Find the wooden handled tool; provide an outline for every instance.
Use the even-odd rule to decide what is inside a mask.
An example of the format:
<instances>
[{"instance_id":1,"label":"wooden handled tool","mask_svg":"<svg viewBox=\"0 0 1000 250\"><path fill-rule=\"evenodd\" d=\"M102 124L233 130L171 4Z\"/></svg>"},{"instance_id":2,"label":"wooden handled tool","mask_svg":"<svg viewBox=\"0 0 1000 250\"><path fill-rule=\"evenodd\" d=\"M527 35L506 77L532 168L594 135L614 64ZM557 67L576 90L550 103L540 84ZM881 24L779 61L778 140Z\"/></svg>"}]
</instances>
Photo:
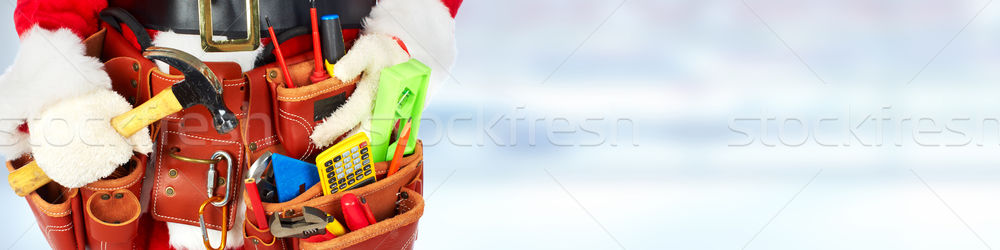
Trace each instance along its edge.
<instances>
[{"instance_id":1,"label":"wooden handled tool","mask_svg":"<svg viewBox=\"0 0 1000 250\"><path fill-rule=\"evenodd\" d=\"M223 134L233 130L238 122L234 113L225 106L222 100L222 87L221 82L214 73L202 62L190 54L174 49L158 47L150 47L142 55L148 59L163 61L182 72L185 78L168 89L161 92L143 104L123 114L111 119L111 126L124 137L130 137L143 128L167 116L187 108L197 105L202 105L209 109L213 118L214 126L218 133ZM8 174L8 182L18 196L26 196L52 180L43 172L36 162L33 161Z\"/></svg>"}]
</instances>

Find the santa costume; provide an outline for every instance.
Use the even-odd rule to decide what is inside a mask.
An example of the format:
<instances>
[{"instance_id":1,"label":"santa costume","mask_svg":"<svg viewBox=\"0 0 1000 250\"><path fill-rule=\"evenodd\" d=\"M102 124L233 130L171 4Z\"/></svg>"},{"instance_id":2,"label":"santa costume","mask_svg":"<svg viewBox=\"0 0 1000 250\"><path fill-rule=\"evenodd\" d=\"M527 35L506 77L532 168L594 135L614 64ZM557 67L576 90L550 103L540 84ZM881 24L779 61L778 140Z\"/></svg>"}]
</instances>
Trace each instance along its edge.
<instances>
[{"instance_id":1,"label":"santa costume","mask_svg":"<svg viewBox=\"0 0 1000 250\"><path fill-rule=\"evenodd\" d=\"M112 90L111 81L98 58L87 56L82 41L100 29L98 13L117 2L105 0L19 0L14 13L14 21L21 43L13 64L0 78L0 155L12 160L27 154L32 155L42 170L55 182L69 188L80 187L110 175L117 166L130 160L134 153L149 154L155 146L146 129L126 139L104 122L131 109L127 100ZM462 0L377 0L359 33L344 35L351 47L337 65L334 76L345 82L360 77L356 90L343 106L313 129L312 142L321 147L329 145L341 135L358 130L367 118L378 81L378 70L414 58L432 68L430 92L443 83L455 57L454 18ZM173 48L189 53L206 62L235 62L244 72L254 68L256 60L262 56L263 46L254 51L230 52L206 52L202 50L199 35L151 28L146 25L154 46ZM201 232L197 226L162 222L156 224L150 234L151 248L199 249L203 247ZM228 248L238 248L243 245L243 223L237 223L228 234ZM210 230L209 235L216 246L220 236L220 231ZM242 218L244 209L237 208L237 216ZM135 5L142 1L116 1ZM161 71L170 71L165 64L160 64ZM43 143L62 140L68 143ZM142 196L148 195L148 186ZM56 127L54 121L62 121Z\"/></svg>"}]
</instances>

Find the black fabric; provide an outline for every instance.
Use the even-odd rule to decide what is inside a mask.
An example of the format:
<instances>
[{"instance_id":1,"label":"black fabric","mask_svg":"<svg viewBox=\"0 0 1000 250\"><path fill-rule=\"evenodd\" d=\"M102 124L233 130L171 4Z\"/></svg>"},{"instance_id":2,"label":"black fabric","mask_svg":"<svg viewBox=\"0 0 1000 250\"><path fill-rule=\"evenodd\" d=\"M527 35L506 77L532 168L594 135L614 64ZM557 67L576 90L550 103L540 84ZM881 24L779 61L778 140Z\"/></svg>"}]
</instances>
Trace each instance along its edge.
<instances>
[{"instance_id":1,"label":"black fabric","mask_svg":"<svg viewBox=\"0 0 1000 250\"><path fill-rule=\"evenodd\" d=\"M152 1L130 0L109 0L109 6L122 8L132 14L147 28L163 31L169 30L183 34L199 34L198 0L158 0ZM276 33L281 33L299 26L310 27L310 10L311 4L309 0L259 0L260 27L261 37L266 37L267 29L264 18L269 17ZM207 0L212 2L212 18L214 35L221 35L236 38L246 37L245 0ZM370 13L371 7L375 5L376 0L316 0L317 12L319 16L334 14L339 15L344 29L356 29L361 28L363 18Z\"/></svg>"},{"instance_id":2,"label":"black fabric","mask_svg":"<svg viewBox=\"0 0 1000 250\"><path fill-rule=\"evenodd\" d=\"M117 7L110 7L103 10L99 13L100 19L121 33L122 31L120 24L124 24L131 30L142 50L145 51L152 43L151 38L146 30L142 28L143 26L139 23L135 17L125 10Z\"/></svg>"},{"instance_id":3,"label":"black fabric","mask_svg":"<svg viewBox=\"0 0 1000 250\"><path fill-rule=\"evenodd\" d=\"M276 43L280 44L292 38L299 36L308 34L311 32L309 28L302 26L294 28L279 33L276 37L279 41ZM256 60L255 63L255 67L259 67L273 62L277 59L273 52L274 48L274 43L269 43L264 46L264 50Z\"/></svg>"}]
</instances>

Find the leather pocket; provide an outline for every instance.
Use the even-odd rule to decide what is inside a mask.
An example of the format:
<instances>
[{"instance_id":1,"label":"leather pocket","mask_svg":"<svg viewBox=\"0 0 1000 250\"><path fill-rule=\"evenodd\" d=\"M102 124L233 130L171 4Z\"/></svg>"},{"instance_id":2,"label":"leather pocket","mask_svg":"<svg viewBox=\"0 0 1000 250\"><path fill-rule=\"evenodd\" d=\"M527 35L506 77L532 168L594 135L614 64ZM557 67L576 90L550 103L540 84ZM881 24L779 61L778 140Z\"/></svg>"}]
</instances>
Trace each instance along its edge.
<instances>
[{"instance_id":1,"label":"leather pocket","mask_svg":"<svg viewBox=\"0 0 1000 250\"><path fill-rule=\"evenodd\" d=\"M257 223L251 219L252 215L252 211L250 211L248 206L247 218L244 222L244 244L245 248L250 249L266 250L273 249L292 249L287 243L285 239L277 238L272 235L268 229L260 229ZM261 223L267 223L266 221Z\"/></svg>"},{"instance_id":2,"label":"leather pocket","mask_svg":"<svg viewBox=\"0 0 1000 250\"><path fill-rule=\"evenodd\" d=\"M328 241L314 243L299 241L301 249L411 249L417 236L417 223L424 211L424 201L422 196L413 190L406 188L399 190L399 196L404 198L399 199L394 206L398 214L392 217L380 221L374 224L346 234Z\"/></svg>"},{"instance_id":3,"label":"leather pocket","mask_svg":"<svg viewBox=\"0 0 1000 250\"><path fill-rule=\"evenodd\" d=\"M137 234L141 209L138 198L131 192L127 190L118 190L113 192L98 191L86 201L84 206L87 214L86 223L88 233L89 245L91 249L132 249L143 244L137 244Z\"/></svg>"},{"instance_id":4,"label":"leather pocket","mask_svg":"<svg viewBox=\"0 0 1000 250\"><path fill-rule=\"evenodd\" d=\"M295 83L296 88L288 88L278 67L268 67L267 81L272 89L274 103L273 108L273 116L278 137L285 149L288 156L305 161L310 161L320 152L309 138L317 124L346 102L355 90L357 79L351 82L342 82L334 77L315 83L310 83L308 77L313 69L313 64L311 60L305 62L289 65L288 69Z\"/></svg>"},{"instance_id":5,"label":"leather pocket","mask_svg":"<svg viewBox=\"0 0 1000 250\"><path fill-rule=\"evenodd\" d=\"M143 155L136 155L130 162L120 168L108 178L89 184L81 189L89 245L91 249L133 249L140 246L144 246L145 237L137 237L140 216L142 211L139 199L145 172L147 157Z\"/></svg>"},{"instance_id":6,"label":"leather pocket","mask_svg":"<svg viewBox=\"0 0 1000 250\"><path fill-rule=\"evenodd\" d=\"M205 208L206 228L219 231L222 227L223 209L228 209L227 230L231 229L237 222L234 215L238 198L239 183L230 179L242 177L243 162L245 155L242 133L246 116L246 82L238 65L234 63L206 63L219 78L224 79L222 83L222 98L225 105L229 110L235 113L240 122L237 128L225 134L220 134L214 129L212 113L202 105L193 106L163 118L159 123L159 132L153 160L155 180L153 186L150 212L155 220L194 226L199 226L199 206L209 198L208 192L214 196L230 198L228 205L221 207L209 206ZM150 75L153 94L162 91L183 79L183 75L169 75L154 69ZM215 164L216 175L214 189L209 191L208 174L209 164L203 162L214 159L214 155L221 152L229 155L229 160L223 160ZM232 164L233 173L229 173L227 164ZM229 184L233 184L229 189L225 188Z\"/></svg>"},{"instance_id":7,"label":"leather pocket","mask_svg":"<svg viewBox=\"0 0 1000 250\"><path fill-rule=\"evenodd\" d=\"M151 211L155 220L198 226L198 209L201 203L209 199L209 168L214 168L216 172L213 182L214 188L211 192L212 196L229 197L228 205L221 207L207 206L204 213L207 229L221 230L224 209L228 209L227 231L236 223L235 216L239 193L241 189L239 179L242 178L243 158L244 153L242 144L238 141L207 137L203 134L190 134L179 131L178 123L162 123L159 145L155 153L155 179L152 192ZM212 157L219 153L228 154L228 158L211 165L203 162L191 162L195 160L211 161L218 158ZM228 164L232 164L233 174L229 172Z\"/></svg>"},{"instance_id":8,"label":"leather pocket","mask_svg":"<svg viewBox=\"0 0 1000 250\"><path fill-rule=\"evenodd\" d=\"M40 230L52 249L60 250L79 249L84 249L85 245L83 220L81 211L79 189L69 189L61 186L54 182L51 182L25 197L35 217ZM31 161L31 157L24 157L7 162L7 171L13 171Z\"/></svg>"},{"instance_id":9,"label":"leather pocket","mask_svg":"<svg viewBox=\"0 0 1000 250\"><path fill-rule=\"evenodd\" d=\"M272 216L277 212L291 210L301 211L303 205L317 208L336 217L339 221L344 222L340 205L340 198L347 193L352 193L366 199L374 215L379 222L362 230L358 230L354 237L373 238L389 232L374 233L371 228L376 228L375 225L389 225L390 231L397 232L391 238L395 240L405 241L410 239L401 239L397 236L416 230L415 222L422 213L422 199L419 204L402 203L408 209L400 210L397 203L400 192L405 190L412 199L420 200L420 193L412 189L421 185L423 166L423 150L422 143L418 141L417 146L414 153L402 159L401 168L396 174L386 177L389 162L381 162L375 164L378 181L363 187L331 195L323 196L319 184L315 185L296 198L284 203L264 203L263 206L268 216ZM246 246L263 246L263 242L272 245L294 245L305 246L306 242L290 238L282 238L274 239L267 230L255 230L257 224L251 223L251 216L247 216L248 220L245 228ZM411 211L419 205L420 212L415 213L415 218L392 220L397 224L381 222L389 222L391 218L399 217L400 211ZM355 233L351 232L328 242L341 242L336 239ZM253 215L252 211L247 211L247 215ZM403 224L398 224L402 221L408 222ZM262 248L266 249L281 249L279 248ZM397 248L405 245L400 243Z\"/></svg>"}]
</instances>

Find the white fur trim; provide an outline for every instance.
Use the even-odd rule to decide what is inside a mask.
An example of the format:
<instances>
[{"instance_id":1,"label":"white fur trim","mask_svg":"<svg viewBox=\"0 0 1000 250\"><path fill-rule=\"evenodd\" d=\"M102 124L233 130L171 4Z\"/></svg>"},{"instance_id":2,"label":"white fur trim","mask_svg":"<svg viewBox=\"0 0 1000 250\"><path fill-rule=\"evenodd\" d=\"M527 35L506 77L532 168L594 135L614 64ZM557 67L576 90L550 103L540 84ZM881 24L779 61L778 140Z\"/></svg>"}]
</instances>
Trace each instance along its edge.
<instances>
[{"instance_id":1,"label":"white fur trim","mask_svg":"<svg viewBox=\"0 0 1000 250\"><path fill-rule=\"evenodd\" d=\"M404 62L409 59L406 54L391 37L384 35L363 35L355 43L351 50L337 62L334 68L334 76L342 80L351 80L364 73L354 92L343 105L321 123L317 125L313 133L310 137L315 145L321 148L330 145L341 135L355 128L359 123L369 120L373 106L373 101L380 78L380 72L383 68Z\"/></svg>"},{"instance_id":2,"label":"white fur trim","mask_svg":"<svg viewBox=\"0 0 1000 250\"><path fill-rule=\"evenodd\" d=\"M201 39L199 35L187 34L180 34L170 31L166 31L157 33L153 41L153 45L177 49L188 53L205 62L233 62L238 64L244 72L248 71L254 68L254 64L257 58L263 51L263 45L259 46L257 50L251 51L225 52L215 52L209 53L204 51L201 47ZM165 63L157 61L158 68L164 72L169 72L169 66ZM221 40L226 39L226 36L214 36L216 40Z\"/></svg>"},{"instance_id":3,"label":"white fur trim","mask_svg":"<svg viewBox=\"0 0 1000 250\"><path fill-rule=\"evenodd\" d=\"M15 158L29 151L25 133L16 132L16 127L25 120L38 114L47 106L59 100L80 95L99 89L111 89L110 79L97 58L86 56L84 46L80 38L69 29L48 30L35 26L23 34L19 51L12 65L0 79L0 153L9 158Z\"/></svg>"},{"instance_id":4,"label":"white fur trim","mask_svg":"<svg viewBox=\"0 0 1000 250\"><path fill-rule=\"evenodd\" d=\"M63 100L47 108L36 118L29 119L28 123L33 154L39 166L51 179L64 186L71 188L80 187L109 175L119 166L129 161L134 151L146 154L152 152L152 142L148 134L148 129L144 128L129 138L122 137L110 124L110 119L132 109L131 105L121 96L110 90L103 89Z\"/></svg>"},{"instance_id":5,"label":"white fur trim","mask_svg":"<svg viewBox=\"0 0 1000 250\"><path fill-rule=\"evenodd\" d=\"M455 34L454 36L455 24L448 8L439 0L380 0L365 20L365 34L386 34L395 36L403 41L412 57L420 61L432 69L430 84L428 88L427 99L431 98L435 92L450 76L450 70L455 60L456 55Z\"/></svg>"},{"instance_id":6,"label":"white fur trim","mask_svg":"<svg viewBox=\"0 0 1000 250\"><path fill-rule=\"evenodd\" d=\"M166 223L170 237L169 242L171 247L179 249L203 249L204 245L202 239L202 235L200 227L176 223ZM236 209L237 214L235 220L236 224L227 233L227 241L226 248L229 249L241 247L244 244L243 229L244 214L246 209L245 204L241 201ZM209 240L212 246L218 247L221 236L221 232L217 230L207 230L209 236Z\"/></svg>"}]
</instances>

